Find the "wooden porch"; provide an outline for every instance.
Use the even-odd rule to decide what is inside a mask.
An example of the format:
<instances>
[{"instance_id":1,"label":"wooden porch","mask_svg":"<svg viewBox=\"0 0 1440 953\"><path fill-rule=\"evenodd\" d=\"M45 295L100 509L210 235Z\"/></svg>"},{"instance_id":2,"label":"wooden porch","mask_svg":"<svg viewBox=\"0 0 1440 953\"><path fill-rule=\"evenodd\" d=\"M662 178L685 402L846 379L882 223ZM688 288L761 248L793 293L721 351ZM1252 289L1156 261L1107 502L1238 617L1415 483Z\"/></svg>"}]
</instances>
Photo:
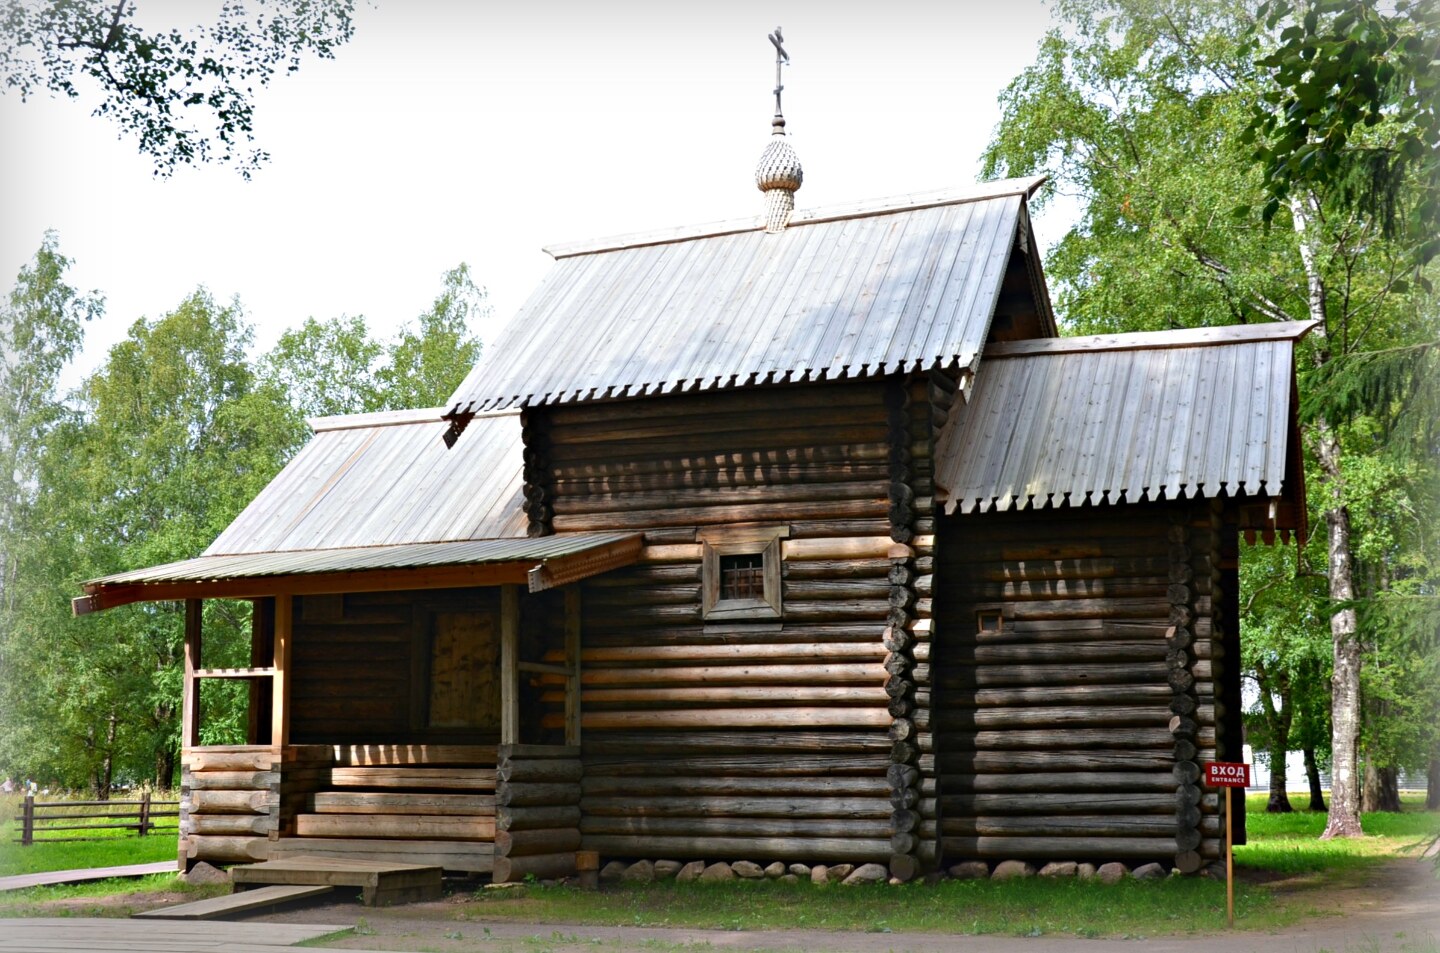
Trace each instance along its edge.
<instances>
[{"instance_id":1,"label":"wooden porch","mask_svg":"<svg viewBox=\"0 0 1440 953\"><path fill-rule=\"evenodd\" d=\"M184 737L179 865L182 870L197 862L245 864L303 856L432 866L467 875L493 874L499 881L526 874L561 876L573 872L580 843L579 676L580 606L576 587L526 597L514 584L486 589L274 597L255 600L250 668L204 667L201 600L187 601L183 722ZM214 679L246 679L251 687L247 745L200 745L201 687ZM543 676L565 682L567 721L561 730L546 729L527 704L540 690L523 683Z\"/></svg>"}]
</instances>

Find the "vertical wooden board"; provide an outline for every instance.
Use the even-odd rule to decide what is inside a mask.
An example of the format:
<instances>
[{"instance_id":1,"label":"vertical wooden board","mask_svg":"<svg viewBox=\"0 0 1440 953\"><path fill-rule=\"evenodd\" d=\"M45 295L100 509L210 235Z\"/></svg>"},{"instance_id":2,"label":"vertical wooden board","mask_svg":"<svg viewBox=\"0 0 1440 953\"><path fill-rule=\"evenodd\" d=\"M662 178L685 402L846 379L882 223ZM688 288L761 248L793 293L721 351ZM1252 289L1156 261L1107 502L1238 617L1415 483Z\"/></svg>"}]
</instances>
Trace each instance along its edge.
<instances>
[{"instance_id":1,"label":"vertical wooden board","mask_svg":"<svg viewBox=\"0 0 1440 953\"><path fill-rule=\"evenodd\" d=\"M182 744L186 747L199 745L199 722L200 716L199 685L194 673L201 665L203 610L203 600L191 599L185 602L184 670L182 712Z\"/></svg>"},{"instance_id":2,"label":"vertical wooden board","mask_svg":"<svg viewBox=\"0 0 1440 953\"><path fill-rule=\"evenodd\" d=\"M498 618L488 613L446 613L434 615L430 652L430 692L428 725L433 728L462 728L497 729L501 721L501 694L498 674L499 646Z\"/></svg>"},{"instance_id":3,"label":"vertical wooden board","mask_svg":"<svg viewBox=\"0 0 1440 953\"><path fill-rule=\"evenodd\" d=\"M580 669L581 659L582 619L581 590L577 585L571 585L565 589L565 644L564 649L565 665L569 672L566 679L564 708L566 745L579 745L581 741L581 676Z\"/></svg>"},{"instance_id":4,"label":"vertical wooden board","mask_svg":"<svg viewBox=\"0 0 1440 953\"><path fill-rule=\"evenodd\" d=\"M289 689L293 627L294 596L280 595L275 598L275 616L273 630L274 646L272 690L271 744L281 746L289 744L289 722L290 716Z\"/></svg>"},{"instance_id":5,"label":"vertical wooden board","mask_svg":"<svg viewBox=\"0 0 1440 953\"><path fill-rule=\"evenodd\" d=\"M520 614L518 586L512 584L501 586L500 651L501 685L501 721L500 744L519 744L519 694L518 669Z\"/></svg>"}]
</instances>

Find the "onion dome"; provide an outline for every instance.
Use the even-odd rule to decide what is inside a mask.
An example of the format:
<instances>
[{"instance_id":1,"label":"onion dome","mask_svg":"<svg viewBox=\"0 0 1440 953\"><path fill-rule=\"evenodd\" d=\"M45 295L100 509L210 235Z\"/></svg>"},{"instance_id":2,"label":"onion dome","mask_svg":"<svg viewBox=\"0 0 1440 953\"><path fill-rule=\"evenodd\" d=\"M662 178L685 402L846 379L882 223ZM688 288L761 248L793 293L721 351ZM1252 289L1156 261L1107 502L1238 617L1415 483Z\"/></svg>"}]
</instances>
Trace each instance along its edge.
<instances>
[{"instance_id":1,"label":"onion dome","mask_svg":"<svg viewBox=\"0 0 1440 953\"><path fill-rule=\"evenodd\" d=\"M803 184L803 171L799 158L784 131L785 120L777 114L773 124L774 133L760 158L755 174L757 188L764 193L766 232L777 233L785 228L794 209L794 194Z\"/></svg>"}]
</instances>

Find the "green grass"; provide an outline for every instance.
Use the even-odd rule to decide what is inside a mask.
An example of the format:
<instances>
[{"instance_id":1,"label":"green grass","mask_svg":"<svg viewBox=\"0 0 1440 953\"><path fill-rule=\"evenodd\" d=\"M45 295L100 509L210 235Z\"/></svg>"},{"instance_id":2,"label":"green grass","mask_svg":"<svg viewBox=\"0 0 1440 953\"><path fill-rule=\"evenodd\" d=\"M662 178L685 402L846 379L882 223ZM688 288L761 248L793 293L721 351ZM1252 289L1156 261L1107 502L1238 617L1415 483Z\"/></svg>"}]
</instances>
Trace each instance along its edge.
<instances>
[{"instance_id":1,"label":"green grass","mask_svg":"<svg viewBox=\"0 0 1440 953\"><path fill-rule=\"evenodd\" d=\"M229 893L229 885L208 885L192 886L179 879L174 873L134 878L121 878L76 884L39 887L0 893L0 918L72 916L83 917L128 917L134 912L155 906L163 894L178 895L186 900L197 900Z\"/></svg>"},{"instance_id":2,"label":"green grass","mask_svg":"<svg viewBox=\"0 0 1440 953\"><path fill-rule=\"evenodd\" d=\"M1290 876L1323 874L1332 877L1363 869L1395 856L1407 855L1440 834L1440 813L1422 811L1423 797L1403 798L1404 813L1372 813L1362 816L1363 838L1319 841L1328 817L1322 812L1298 811L1288 814L1265 814L1265 795L1253 795L1247 799L1247 825L1250 843L1235 848L1237 867Z\"/></svg>"},{"instance_id":3,"label":"green grass","mask_svg":"<svg viewBox=\"0 0 1440 953\"><path fill-rule=\"evenodd\" d=\"M610 926L695 927L741 930L814 929L877 932L999 933L1017 935L1139 936L1207 931L1224 927L1224 883L1190 877L1154 882L1131 881L1112 886L1080 880L948 881L932 886L913 884L900 887L849 887L758 881L614 886L597 893L568 888L530 886L504 891L480 891L471 901L456 907L455 918L463 920L557 921ZM1301 914L1276 904L1264 888L1243 884L1237 892L1237 919L1246 927L1270 929L1294 922Z\"/></svg>"},{"instance_id":4,"label":"green grass","mask_svg":"<svg viewBox=\"0 0 1440 953\"><path fill-rule=\"evenodd\" d=\"M110 829L45 833L43 826L39 829L37 842L30 845L19 845L20 829L18 822L11 820L19 815L23 799L15 795L0 797L0 833L0 876L143 863L175 859L178 833L172 828L157 830L143 837L132 831ZM83 840L53 841L43 839L48 837L65 838L87 838ZM75 808L75 813L100 813L95 809ZM175 824L174 818L160 818L157 823ZM40 799L51 802L65 799L46 795Z\"/></svg>"}]
</instances>

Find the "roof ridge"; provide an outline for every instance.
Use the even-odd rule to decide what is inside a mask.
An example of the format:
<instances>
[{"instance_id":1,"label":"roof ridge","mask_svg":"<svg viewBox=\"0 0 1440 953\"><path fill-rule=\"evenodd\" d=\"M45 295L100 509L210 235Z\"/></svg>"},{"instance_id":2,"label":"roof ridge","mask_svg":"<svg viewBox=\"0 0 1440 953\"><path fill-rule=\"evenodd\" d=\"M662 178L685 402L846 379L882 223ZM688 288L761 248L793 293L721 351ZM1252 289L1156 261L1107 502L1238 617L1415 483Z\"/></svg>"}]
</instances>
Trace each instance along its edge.
<instances>
[{"instance_id":1,"label":"roof ridge","mask_svg":"<svg viewBox=\"0 0 1440 953\"><path fill-rule=\"evenodd\" d=\"M1319 325L1319 321L1280 321L1263 323L1122 333L1118 334L1044 338L990 343L983 349L982 359L1034 356L1052 354L1215 346L1274 341L1297 341Z\"/></svg>"},{"instance_id":2,"label":"roof ridge","mask_svg":"<svg viewBox=\"0 0 1440 953\"><path fill-rule=\"evenodd\" d=\"M895 195L795 211L790 218L787 227L792 228L851 218L869 217L944 205L962 204L1018 196L1029 198L1047 179L1046 175L990 181L974 185ZM752 231L764 231L766 224L764 216L755 216L658 229L549 245L541 249L556 259L652 245L674 243Z\"/></svg>"}]
</instances>

